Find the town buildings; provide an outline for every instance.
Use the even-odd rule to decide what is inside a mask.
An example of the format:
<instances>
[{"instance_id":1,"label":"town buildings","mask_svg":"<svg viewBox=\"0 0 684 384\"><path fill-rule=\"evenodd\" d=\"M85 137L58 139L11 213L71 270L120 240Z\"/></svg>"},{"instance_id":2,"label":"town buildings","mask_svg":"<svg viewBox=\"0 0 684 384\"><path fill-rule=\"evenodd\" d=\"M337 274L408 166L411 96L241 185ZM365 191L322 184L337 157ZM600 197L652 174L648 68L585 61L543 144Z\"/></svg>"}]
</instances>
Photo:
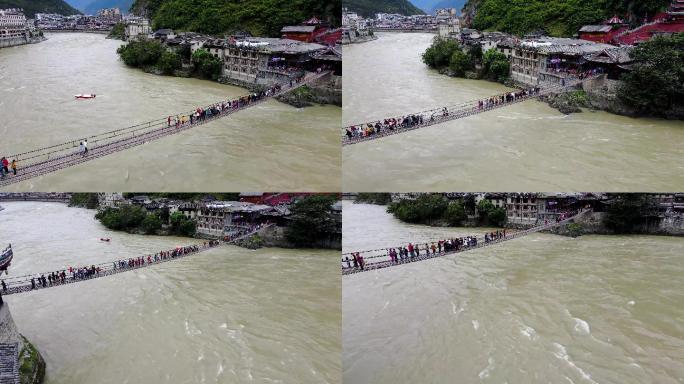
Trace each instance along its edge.
<instances>
[{"instance_id":1,"label":"town buildings","mask_svg":"<svg viewBox=\"0 0 684 384\"><path fill-rule=\"evenodd\" d=\"M125 29L124 40L129 41L133 39L136 39L140 36L148 36L152 32L149 20L142 17L133 16L127 17L124 21L125 25Z\"/></svg>"},{"instance_id":2,"label":"town buildings","mask_svg":"<svg viewBox=\"0 0 684 384\"><path fill-rule=\"evenodd\" d=\"M17 38L27 38L27 20L22 9L5 9L0 11L0 39Z\"/></svg>"}]
</instances>

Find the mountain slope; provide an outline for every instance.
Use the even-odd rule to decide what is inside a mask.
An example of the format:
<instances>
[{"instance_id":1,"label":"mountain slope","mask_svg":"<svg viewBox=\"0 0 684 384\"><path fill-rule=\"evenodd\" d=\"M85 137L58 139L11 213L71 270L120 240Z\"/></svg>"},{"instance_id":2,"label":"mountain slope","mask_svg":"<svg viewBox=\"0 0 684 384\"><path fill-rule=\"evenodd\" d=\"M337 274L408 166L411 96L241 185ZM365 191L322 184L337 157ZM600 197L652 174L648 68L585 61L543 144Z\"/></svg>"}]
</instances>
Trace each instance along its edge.
<instances>
[{"instance_id":1,"label":"mountain slope","mask_svg":"<svg viewBox=\"0 0 684 384\"><path fill-rule=\"evenodd\" d=\"M615 15L642 20L646 16L651 16L668 5L671 0L556 0L552 1L544 0L469 0L464 7L466 18L473 28L484 30L496 30L521 35L542 29L552 36L573 36L582 25L598 23Z\"/></svg>"},{"instance_id":2,"label":"mountain slope","mask_svg":"<svg viewBox=\"0 0 684 384\"><path fill-rule=\"evenodd\" d=\"M396 13L406 15L424 14L425 12L417 7L407 0L343 0L342 5L352 11L356 12L365 17L372 17L377 13Z\"/></svg>"},{"instance_id":3,"label":"mountain slope","mask_svg":"<svg viewBox=\"0 0 684 384\"><path fill-rule=\"evenodd\" d=\"M132 7L134 14L146 14L153 19L153 29L164 28L169 28L182 31L190 31L214 35L240 31L247 31L256 36L270 36L279 37L281 28L286 25L296 25L315 16L336 26L341 25L341 0L249 0L245 1L207 0L135 0Z\"/></svg>"},{"instance_id":4,"label":"mountain slope","mask_svg":"<svg viewBox=\"0 0 684 384\"><path fill-rule=\"evenodd\" d=\"M66 15L80 14L80 12L62 0L0 0L0 9L15 8L23 8L27 18L33 18L36 13L56 13Z\"/></svg>"}]
</instances>

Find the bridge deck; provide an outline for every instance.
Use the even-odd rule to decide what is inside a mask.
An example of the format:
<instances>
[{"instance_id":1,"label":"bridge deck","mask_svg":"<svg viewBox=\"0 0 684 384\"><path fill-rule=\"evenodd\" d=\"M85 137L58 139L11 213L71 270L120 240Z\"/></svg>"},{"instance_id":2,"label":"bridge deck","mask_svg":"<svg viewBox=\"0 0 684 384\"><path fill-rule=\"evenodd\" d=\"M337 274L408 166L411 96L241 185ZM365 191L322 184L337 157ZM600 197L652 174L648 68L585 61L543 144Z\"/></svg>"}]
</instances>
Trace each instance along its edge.
<instances>
[{"instance_id":1,"label":"bridge deck","mask_svg":"<svg viewBox=\"0 0 684 384\"><path fill-rule=\"evenodd\" d=\"M18 343L6 344L0 344L0 384L19 384L18 353Z\"/></svg>"},{"instance_id":2,"label":"bridge deck","mask_svg":"<svg viewBox=\"0 0 684 384\"><path fill-rule=\"evenodd\" d=\"M352 267L348 268L344 265L347 262L343 259L342 274L345 275L392 267L413 262L422 261L455 254L486 247L512 240L534 233L554 228L566 224L591 211L590 209L582 211L575 215L566 219L546 225L539 226L510 234L503 238L486 242L478 237L476 246L461 248L455 251L445 252L437 252L433 254L423 254L412 258L401 260L397 263L393 263L387 253L381 255L364 258L366 260L371 259L376 260L381 259L383 260L365 263L364 269ZM360 254L373 251L359 251Z\"/></svg>"},{"instance_id":3,"label":"bridge deck","mask_svg":"<svg viewBox=\"0 0 684 384\"><path fill-rule=\"evenodd\" d=\"M257 233L261 230L271 226L274 224L269 224L239 236L231 240L223 242L219 242L219 245L212 246L208 245L204 246L200 246L198 250L157 260L147 261L147 255L144 256L144 263L136 266L115 267L115 263L121 260L118 260L94 265L102 270L95 275L81 278L71 276L68 272L64 282L56 282L43 286L36 281L35 289L31 285L31 277L43 275L47 276L50 273L42 273L23 276L11 279L5 279L7 289L1 292L4 296L35 290L46 289L95 279L131 271L156 265L198 254L208 250L216 248L222 245L228 245L249 237Z\"/></svg>"},{"instance_id":4,"label":"bridge deck","mask_svg":"<svg viewBox=\"0 0 684 384\"><path fill-rule=\"evenodd\" d=\"M14 155L6 156L8 160L16 159L18 164L18 172L16 176L10 175L0 180L0 187L5 186L33 178L86 162L171 135L229 116L235 113L263 103L272 98L282 95L319 79L329 74L329 72L309 74L301 81L292 85L286 84L279 91L255 101L240 105L236 108L225 109L219 114L191 123L189 121L183 124L168 126L167 118L159 119L129 127L67 142ZM78 152L79 144L83 139L88 139L88 154L84 155ZM174 116L189 116L193 111L171 115ZM204 110L208 110L211 106L206 106ZM212 106L222 103L222 102L212 104Z\"/></svg>"},{"instance_id":5,"label":"bridge deck","mask_svg":"<svg viewBox=\"0 0 684 384\"><path fill-rule=\"evenodd\" d=\"M368 122L347 126L342 129L342 146L357 144L386 137L455 120L464 118L498 109L553 93L559 92L573 88L585 81L594 77L588 77L581 80L570 81L565 85L559 85L542 88L537 92L520 97L514 100L492 105L485 107L480 107L477 102L485 100L485 98L454 105L413 113L408 113L402 116L396 116L379 119ZM369 124L373 125L377 122L394 119L400 121L406 116L422 116L424 121L420 124L416 124L408 126L397 127L393 129L383 128L381 132L366 136L360 136L349 138L345 132L353 127L359 127L366 128ZM512 92L508 92L503 94L494 95L486 99L493 98L498 98ZM445 108L449 113L445 115L441 113Z\"/></svg>"}]
</instances>

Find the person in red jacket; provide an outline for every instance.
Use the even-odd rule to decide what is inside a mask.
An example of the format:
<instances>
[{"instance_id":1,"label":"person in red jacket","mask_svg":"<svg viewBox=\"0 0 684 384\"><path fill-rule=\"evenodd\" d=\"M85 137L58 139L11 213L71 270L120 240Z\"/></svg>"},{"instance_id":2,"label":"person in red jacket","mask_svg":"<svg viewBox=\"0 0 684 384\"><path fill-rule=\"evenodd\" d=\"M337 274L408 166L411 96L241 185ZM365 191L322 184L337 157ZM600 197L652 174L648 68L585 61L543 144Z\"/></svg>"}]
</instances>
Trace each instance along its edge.
<instances>
[{"instance_id":1,"label":"person in red jacket","mask_svg":"<svg viewBox=\"0 0 684 384\"><path fill-rule=\"evenodd\" d=\"M9 168L8 170L9 162L5 157L3 157L0 159L1 167L0 176L2 176L2 178L5 178L8 173L9 175Z\"/></svg>"}]
</instances>

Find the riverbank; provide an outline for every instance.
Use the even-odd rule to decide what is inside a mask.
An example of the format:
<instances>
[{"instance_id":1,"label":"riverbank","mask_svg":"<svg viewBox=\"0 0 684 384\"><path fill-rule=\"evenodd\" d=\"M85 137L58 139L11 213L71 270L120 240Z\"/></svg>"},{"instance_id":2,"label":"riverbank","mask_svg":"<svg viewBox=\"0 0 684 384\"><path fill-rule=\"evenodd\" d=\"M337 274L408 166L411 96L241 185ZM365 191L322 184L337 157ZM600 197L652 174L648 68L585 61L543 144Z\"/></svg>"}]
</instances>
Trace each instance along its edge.
<instances>
[{"instance_id":1,"label":"riverbank","mask_svg":"<svg viewBox=\"0 0 684 384\"><path fill-rule=\"evenodd\" d=\"M632 229L629 233L621 233L610 228L607 224L607 213L603 212L591 212L576 219L574 223L564 225L545 232L565 236L576 237L580 235L650 235L674 237L684 237L684 221L675 216L653 217L646 220L641 224Z\"/></svg>"}]
</instances>

